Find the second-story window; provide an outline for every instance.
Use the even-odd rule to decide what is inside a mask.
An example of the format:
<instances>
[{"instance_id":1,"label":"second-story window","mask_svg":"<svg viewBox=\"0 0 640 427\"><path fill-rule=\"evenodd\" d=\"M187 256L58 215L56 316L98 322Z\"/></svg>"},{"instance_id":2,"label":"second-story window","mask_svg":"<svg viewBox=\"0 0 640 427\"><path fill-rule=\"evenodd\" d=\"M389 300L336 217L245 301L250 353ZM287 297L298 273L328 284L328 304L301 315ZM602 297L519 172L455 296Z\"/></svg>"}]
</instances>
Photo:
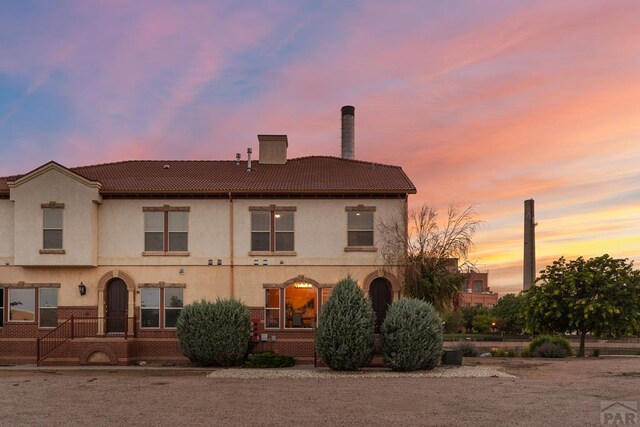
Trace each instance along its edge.
<instances>
[{"instance_id":1,"label":"second-story window","mask_svg":"<svg viewBox=\"0 0 640 427\"><path fill-rule=\"evenodd\" d=\"M144 251L151 252L184 252L188 251L188 217L189 211L185 208L175 208L166 207L162 208L146 208L144 213L145 247Z\"/></svg>"},{"instance_id":2,"label":"second-story window","mask_svg":"<svg viewBox=\"0 0 640 427\"><path fill-rule=\"evenodd\" d=\"M295 250L294 208L279 208L272 206L268 208L256 208L251 211L251 251L292 252Z\"/></svg>"},{"instance_id":3,"label":"second-story window","mask_svg":"<svg viewBox=\"0 0 640 427\"><path fill-rule=\"evenodd\" d=\"M60 208L43 208L43 249L63 249L63 214L64 210Z\"/></svg>"},{"instance_id":4,"label":"second-story window","mask_svg":"<svg viewBox=\"0 0 640 427\"><path fill-rule=\"evenodd\" d=\"M368 211L348 211L348 246L353 247L374 246L374 212Z\"/></svg>"}]
</instances>

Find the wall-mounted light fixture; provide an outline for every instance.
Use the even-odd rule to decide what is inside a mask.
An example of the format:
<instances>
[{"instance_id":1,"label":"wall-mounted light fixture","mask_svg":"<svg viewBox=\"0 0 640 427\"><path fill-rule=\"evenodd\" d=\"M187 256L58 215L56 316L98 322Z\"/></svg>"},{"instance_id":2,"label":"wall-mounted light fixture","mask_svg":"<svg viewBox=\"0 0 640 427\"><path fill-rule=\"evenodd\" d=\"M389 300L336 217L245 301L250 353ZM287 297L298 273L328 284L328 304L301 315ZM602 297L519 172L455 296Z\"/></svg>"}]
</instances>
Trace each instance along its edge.
<instances>
[{"instance_id":1,"label":"wall-mounted light fixture","mask_svg":"<svg viewBox=\"0 0 640 427\"><path fill-rule=\"evenodd\" d=\"M222 265L222 261L221 259L217 259L217 265L220 266Z\"/></svg>"},{"instance_id":2,"label":"wall-mounted light fixture","mask_svg":"<svg viewBox=\"0 0 640 427\"><path fill-rule=\"evenodd\" d=\"M211 266L213 265L213 261L212 259L208 259L208 265Z\"/></svg>"},{"instance_id":3,"label":"wall-mounted light fixture","mask_svg":"<svg viewBox=\"0 0 640 427\"><path fill-rule=\"evenodd\" d=\"M179 274L182 275L183 275L185 271L184 268L181 267L179 270Z\"/></svg>"},{"instance_id":4,"label":"wall-mounted light fixture","mask_svg":"<svg viewBox=\"0 0 640 427\"><path fill-rule=\"evenodd\" d=\"M262 265L264 266L268 265L268 260L266 259L264 259Z\"/></svg>"},{"instance_id":5,"label":"wall-mounted light fixture","mask_svg":"<svg viewBox=\"0 0 640 427\"><path fill-rule=\"evenodd\" d=\"M79 290L79 294L82 296L86 294L86 287L82 281L81 282L78 286Z\"/></svg>"},{"instance_id":6,"label":"wall-mounted light fixture","mask_svg":"<svg viewBox=\"0 0 640 427\"><path fill-rule=\"evenodd\" d=\"M259 265L259 260L255 259L254 260L254 264L252 265L257 266Z\"/></svg>"}]
</instances>

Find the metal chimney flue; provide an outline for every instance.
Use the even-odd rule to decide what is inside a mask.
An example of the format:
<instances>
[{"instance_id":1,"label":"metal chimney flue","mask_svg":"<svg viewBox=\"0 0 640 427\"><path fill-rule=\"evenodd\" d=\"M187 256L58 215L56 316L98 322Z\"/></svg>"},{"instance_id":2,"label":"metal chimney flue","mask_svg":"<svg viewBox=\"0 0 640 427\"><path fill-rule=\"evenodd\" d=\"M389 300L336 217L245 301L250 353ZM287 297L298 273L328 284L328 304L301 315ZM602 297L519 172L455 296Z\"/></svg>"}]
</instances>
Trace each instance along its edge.
<instances>
[{"instance_id":1,"label":"metal chimney flue","mask_svg":"<svg viewBox=\"0 0 640 427\"><path fill-rule=\"evenodd\" d=\"M240 153L236 153L236 165L240 165L241 158L241 154Z\"/></svg>"},{"instance_id":2,"label":"metal chimney flue","mask_svg":"<svg viewBox=\"0 0 640 427\"><path fill-rule=\"evenodd\" d=\"M534 199L524 200L524 254L523 277L523 290L528 290L535 282L536 267L535 256L535 227L536 225L534 213Z\"/></svg>"},{"instance_id":3,"label":"metal chimney flue","mask_svg":"<svg viewBox=\"0 0 640 427\"><path fill-rule=\"evenodd\" d=\"M252 150L251 148L247 148L247 153L248 157L247 164L247 170L248 172L252 171L252 162L251 158Z\"/></svg>"},{"instance_id":4,"label":"metal chimney flue","mask_svg":"<svg viewBox=\"0 0 640 427\"><path fill-rule=\"evenodd\" d=\"M354 159L355 153L354 149L355 133L354 127L355 117L355 108L352 106L343 106L341 110L342 117L341 146L341 155L343 159Z\"/></svg>"}]
</instances>

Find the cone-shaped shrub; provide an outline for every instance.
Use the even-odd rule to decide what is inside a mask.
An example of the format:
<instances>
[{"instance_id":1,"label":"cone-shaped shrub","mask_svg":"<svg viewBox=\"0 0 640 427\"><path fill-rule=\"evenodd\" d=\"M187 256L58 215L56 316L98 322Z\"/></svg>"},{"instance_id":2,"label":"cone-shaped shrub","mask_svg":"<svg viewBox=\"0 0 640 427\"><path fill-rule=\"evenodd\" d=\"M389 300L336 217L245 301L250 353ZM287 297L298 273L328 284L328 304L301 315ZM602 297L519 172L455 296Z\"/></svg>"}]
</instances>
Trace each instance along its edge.
<instances>
[{"instance_id":1,"label":"cone-shaped shrub","mask_svg":"<svg viewBox=\"0 0 640 427\"><path fill-rule=\"evenodd\" d=\"M193 362L202 365L213 365L232 366L241 364L244 360L247 353L251 331L250 313L247 307L238 300L230 299L219 299L213 303L204 300L190 304L184 307L177 321L177 333L181 349L184 355Z\"/></svg>"},{"instance_id":2,"label":"cone-shaped shrub","mask_svg":"<svg viewBox=\"0 0 640 427\"><path fill-rule=\"evenodd\" d=\"M441 357L443 345L443 324L435 309L431 304L421 300L409 298L401 298L393 303L389 308L381 328L381 341L384 354L385 364L393 370L402 371L408 371L420 369L434 369L438 364Z\"/></svg>"},{"instance_id":3,"label":"cone-shaped shrub","mask_svg":"<svg viewBox=\"0 0 640 427\"><path fill-rule=\"evenodd\" d=\"M374 350L374 335L375 315L370 300L364 296L357 284L350 276L339 282L334 288L331 296L323 306L316 333L316 348L319 355L328 366L336 370L356 370L369 364L372 358Z\"/></svg>"}]
</instances>

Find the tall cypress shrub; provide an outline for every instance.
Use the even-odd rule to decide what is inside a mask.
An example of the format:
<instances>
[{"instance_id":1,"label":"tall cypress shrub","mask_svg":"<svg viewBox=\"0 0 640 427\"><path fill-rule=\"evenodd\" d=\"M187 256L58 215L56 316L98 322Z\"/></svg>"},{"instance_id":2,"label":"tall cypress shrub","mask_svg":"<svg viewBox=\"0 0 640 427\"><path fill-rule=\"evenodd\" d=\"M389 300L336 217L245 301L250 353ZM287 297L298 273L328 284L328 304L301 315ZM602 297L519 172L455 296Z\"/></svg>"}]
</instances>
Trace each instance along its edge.
<instances>
[{"instance_id":1,"label":"tall cypress shrub","mask_svg":"<svg viewBox=\"0 0 640 427\"><path fill-rule=\"evenodd\" d=\"M408 371L422 369L434 369L438 364L442 355L443 343L443 323L432 304L418 299L408 298L401 298L390 306L381 328L381 341L384 354L385 364L393 370L402 371Z\"/></svg>"},{"instance_id":2,"label":"tall cypress shrub","mask_svg":"<svg viewBox=\"0 0 640 427\"><path fill-rule=\"evenodd\" d=\"M239 301L234 299L219 299L212 303L204 300L190 304L184 307L179 317L176 325L179 342L183 354L193 362L202 365L211 365L234 366L243 363L248 349L251 331L250 313L247 307Z\"/></svg>"},{"instance_id":3,"label":"tall cypress shrub","mask_svg":"<svg viewBox=\"0 0 640 427\"><path fill-rule=\"evenodd\" d=\"M331 296L323 306L316 333L316 345L317 353L328 366L336 370L356 370L370 363L374 352L374 337L375 315L369 298L365 297L355 281L350 276L339 282L335 287Z\"/></svg>"}]
</instances>

